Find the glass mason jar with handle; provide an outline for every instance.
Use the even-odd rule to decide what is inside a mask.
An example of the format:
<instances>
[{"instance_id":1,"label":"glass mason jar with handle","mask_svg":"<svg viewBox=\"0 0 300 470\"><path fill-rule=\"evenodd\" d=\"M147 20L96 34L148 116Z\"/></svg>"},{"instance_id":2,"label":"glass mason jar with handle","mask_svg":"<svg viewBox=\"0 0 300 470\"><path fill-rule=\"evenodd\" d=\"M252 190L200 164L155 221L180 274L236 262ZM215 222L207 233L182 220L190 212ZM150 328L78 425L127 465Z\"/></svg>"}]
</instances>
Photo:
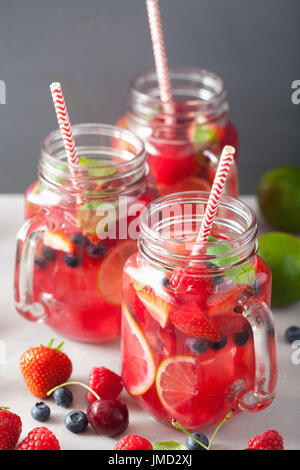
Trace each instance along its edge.
<instances>
[{"instance_id":1,"label":"glass mason jar with handle","mask_svg":"<svg viewBox=\"0 0 300 470\"><path fill-rule=\"evenodd\" d=\"M57 332L71 339L96 343L108 341L120 334L121 298L121 284L122 270L125 259L136 250L137 219L143 207L149 203L155 194L147 182L147 168L143 141L130 132L113 126L98 124L79 124L72 127L80 164L72 173L66 160L62 138L59 130L53 132L43 141L39 166L39 179L26 191L25 204L26 221L20 230L18 236L15 275L15 304L19 313L29 320L45 322ZM130 223L133 227L129 235Z\"/></svg>"},{"instance_id":2,"label":"glass mason jar with handle","mask_svg":"<svg viewBox=\"0 0 300 470\"><path fill-rule=\"evenodd\" d=\"M224 145L233 145L238 151L238 136L235 128L228 119L228 109L227 93L223 80L215 74L203 69L182 67L170 69L170 77L174 102L171 111L163 109L159 96L159 89L155 71L148 72L137 77L132 81L129 92L129 101L127 114L119 119L118 124L136 133L144 140L146 148L151 175L157 188L161 195L188 190L209 190L212 184L222 149ZM237 166L233 164L225 191L229 194L236 197L238 193Z\"/></svg>"},{"instance_id":3,"label":"glass mason jar with handle","mask_svg":"<svg viewBox=\"0 0 300 470\"><path fill-rule=\"evenodd\" d=\"M271 293L271 273L264 261L257 256L257 226L254 212L242 202L229 196L223 196L214 223L208 243L195 252L195 241L208 198L209 192L186 192L162 197L149 204L141 216L138 252L132 255L124 265L122 321L122 379L127 390L146 411L159 420L167 423L176 418L185 428L192 429L219 423L231 408L237 411L258 411L270 405L274 396L276 380L276 345L272 314L269 308Z\"/></svg>"}]
</instances>

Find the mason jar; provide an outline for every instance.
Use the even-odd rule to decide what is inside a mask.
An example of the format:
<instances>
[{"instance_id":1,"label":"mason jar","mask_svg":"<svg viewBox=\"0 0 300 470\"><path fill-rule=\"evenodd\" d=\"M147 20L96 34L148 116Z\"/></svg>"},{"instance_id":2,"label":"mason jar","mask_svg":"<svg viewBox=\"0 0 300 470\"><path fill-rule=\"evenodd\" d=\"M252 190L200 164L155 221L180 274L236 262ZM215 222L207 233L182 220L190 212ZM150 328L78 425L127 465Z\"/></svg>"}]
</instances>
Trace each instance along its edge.
<instances>
[{"instance_id":1,"label":"mason jar","mask_svg":"<svg viewBox=\"0 0 300 470\"><path fill-rule=\"evenodd\" d=\"M272 314L270 310L271 286L271 273L269 267L257 254L257 226L254 212L244 203L227 195L222 198L208 242L203 246L195 242L210 193L194 191L161 197L148 205L141 214L138 251L127 260L124 267L121 347L122 351L122 379L127 390L148 413L160 421L170 424L173 418L188 430L218 424L231 409L236 413L247 411L256 412L269 406L274 397L277 371L275 334Z\"/></svg>"},{"instance_id":2,"label":"mason jar","mask_svg":"<svg viewBox=\"0 0 300 470\"><path fill-rule=\"evenodd\" d=\"M209 190L212 184L222 149L226 145L234 146L238 151L238 136L235 128L228 118L229 109L225 84L219 76L209 71L198 68L183 67L169 69L173 100L172 106L164 107L159 97L159 90L156 73L152 71L138 76L133 80L130 87L127 113L118 120L117 124L134 132L144 140L148 157L148 161L153 182L161 195L188 190ZM238 197L238 182L237 167L235 163L231 169L225 191L232 196Z\"/></svg>"},{"instance_id":3,"label":"mason jar","mask_svg":"<svg viewBox=\"0 0 300 470\"><path fill-rule=\"evenodd\" d=\"M28 320L44 322L61 335L75 340L96 343L101 343L114 339L120 332L121 300L121 279L124 260L136 250L136 240L138 232L138 217L143 207L151 201L156 191L148 184L144 145L140 138L128 131L114 126L99 124L79 124L72 127L80 165L71 168L67 161L60 129L50 133L42 144L37 181L26 191L25 206L26 221L18 233L15 273L15 305L18 312Z\"/></svg>"}]
</instances>

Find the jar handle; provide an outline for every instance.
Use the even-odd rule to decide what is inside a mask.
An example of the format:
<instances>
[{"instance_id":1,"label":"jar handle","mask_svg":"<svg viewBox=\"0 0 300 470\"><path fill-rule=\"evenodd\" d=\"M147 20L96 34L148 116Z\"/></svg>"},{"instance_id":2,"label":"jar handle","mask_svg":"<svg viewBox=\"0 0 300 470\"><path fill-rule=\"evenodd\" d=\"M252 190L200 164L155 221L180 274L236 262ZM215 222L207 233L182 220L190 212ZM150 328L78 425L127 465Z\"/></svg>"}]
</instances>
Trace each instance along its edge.
<instances>
[{"instance_id":1,"label":"jar handle","mask_svg":"<svg viewBox=\"0 0 300 470\"><path fill-rule=\"evenodd\" d=\"M243 315L247 319L251 326L253 334L255 357L255 378L253 390L246 389L239 394L237 398L239 408L243 411L258 411L268 406L273 401L275 390L277 375L277 367L276 344L274 326L272 314L266 303L253 295L244 306Z\"/></svg>"},{"instance_id":2,"label":"jar handle","mask_svg":"<svg viewBox=\"0 0 300 470\"><path fill-rule=\"evenodd\" d=\"M15 306L19 314L20 314L28 320L36 322L43 321L47 318L47 313L48 309L46 303L41 299L37 302L34 301L34 269L37 243L42 233L49 229L45 219L42 215L42 210L38 214L34 215L23 224L18 233L17 240L18 241L15 271ZM22 245L21 252L20 249L20 241Z\"/></svg>"}]
</instances>

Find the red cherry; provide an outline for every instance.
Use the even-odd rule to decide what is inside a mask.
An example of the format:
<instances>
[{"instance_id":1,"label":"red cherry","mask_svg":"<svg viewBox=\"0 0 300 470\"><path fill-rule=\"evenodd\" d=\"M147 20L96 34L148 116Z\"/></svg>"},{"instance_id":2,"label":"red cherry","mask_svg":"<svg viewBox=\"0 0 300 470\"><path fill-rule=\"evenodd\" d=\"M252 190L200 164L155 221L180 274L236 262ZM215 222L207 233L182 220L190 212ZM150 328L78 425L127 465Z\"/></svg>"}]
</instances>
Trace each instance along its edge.
<instances>
[{"instance_id":1,"label":"red cherry","mask_svg":"<svg viewBox=\"0 0 300 470\"><path fill-rule=\"evenodd\" d=\"M128 426L129 421L128 414L128 409L124 401L119 398L106 400L97 400L90 404L87 410L87 417L90 424L97 433L111 437L117 436L125 431Z\"/></svg>"}]
</instances>

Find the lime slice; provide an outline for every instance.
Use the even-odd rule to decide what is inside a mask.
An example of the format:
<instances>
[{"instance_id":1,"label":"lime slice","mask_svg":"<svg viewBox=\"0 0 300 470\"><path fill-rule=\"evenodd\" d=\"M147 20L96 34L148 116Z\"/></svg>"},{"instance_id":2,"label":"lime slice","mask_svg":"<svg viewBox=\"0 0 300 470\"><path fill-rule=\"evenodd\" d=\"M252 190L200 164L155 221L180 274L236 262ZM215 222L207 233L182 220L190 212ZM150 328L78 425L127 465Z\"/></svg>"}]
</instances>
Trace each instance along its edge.
<instances>
[{"instance_id":1,"label":"lime slice","mask_svg":"<svg viewBox=\"0 0 300 470\"><path fill-rule=\"evenodd\" d=\"M126 241L118 243L118 245L109 251L101 265L98 274L97 281L98 289L102 298L111 305L121 305L122 289L122 274L123 266L127 258L135 252L137 248L135 240L126 240Z\"/></svg>"}]
</instances>

